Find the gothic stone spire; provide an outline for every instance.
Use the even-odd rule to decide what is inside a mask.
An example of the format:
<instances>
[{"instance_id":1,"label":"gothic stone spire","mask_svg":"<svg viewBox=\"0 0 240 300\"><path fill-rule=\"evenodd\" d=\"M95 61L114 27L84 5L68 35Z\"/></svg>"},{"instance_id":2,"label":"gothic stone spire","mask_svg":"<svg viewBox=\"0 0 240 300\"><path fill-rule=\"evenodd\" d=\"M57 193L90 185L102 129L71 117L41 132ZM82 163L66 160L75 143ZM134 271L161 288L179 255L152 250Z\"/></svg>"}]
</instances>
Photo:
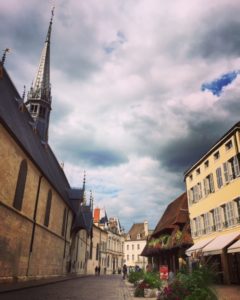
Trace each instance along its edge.
<instances>
[{"instance_id":1,"label":"gothic stone spire","mask_svg":"<svg viewBox=\"0 0 240 300\"><path fill-rule=\"evenodd\" d=\"M54 13L54 9L53 7L50 21L48 30L45 42L41 55L40 61L37 73L34 81L28 93L26 105L35 122L37 123L37 128L43 142L48 142L48 132L49 122L51 107L51 96L50 73L50 43L52 24Z\"/></svg>"}]
</instances>

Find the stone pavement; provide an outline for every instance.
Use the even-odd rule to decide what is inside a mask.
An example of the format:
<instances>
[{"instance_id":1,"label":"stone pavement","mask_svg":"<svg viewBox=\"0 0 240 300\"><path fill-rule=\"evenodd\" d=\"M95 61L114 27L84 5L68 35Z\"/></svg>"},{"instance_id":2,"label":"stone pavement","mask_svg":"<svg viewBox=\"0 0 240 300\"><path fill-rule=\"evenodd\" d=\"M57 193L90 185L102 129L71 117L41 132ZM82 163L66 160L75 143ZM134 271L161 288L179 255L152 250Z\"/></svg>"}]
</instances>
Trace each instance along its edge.
<instances>
[{"instance_id":1,"label":"stone pavement","mask_svg":"<svg viewBox=\"0 0 240 300\"><path fill-rule=\"evenodd\" d=\"M111 276L112 275L102 276L98 279L92 275L82 275L78 276L74 275L58 277L50 278L31 281L10 283L0 283L0 300L5 295L9 294L9 297L15 290L15 294L19 291L27 291L24 293L30 293L26 290L37 290L38 287L40 290L49 289L55 289L54 285L59 286L57 285L63 283L67 286L73 285L80 284L81 281L85 281L91 287L92 284L97 286L97 281L103 281L98 283L103 286L107 292L108 285L114 285L118 288L115 290L116 298L118 300L142 300L147 298L135 298L133 285L126 280L122 280L120 276L117 275ZM213 287L217 290L218 300L240 300L240 285L217 285ZM50 300L55 300L54 298ZM80 282L77 281L80 280ZM53 287L50 286L53 285Z\"/></svg>"}]
</instances>

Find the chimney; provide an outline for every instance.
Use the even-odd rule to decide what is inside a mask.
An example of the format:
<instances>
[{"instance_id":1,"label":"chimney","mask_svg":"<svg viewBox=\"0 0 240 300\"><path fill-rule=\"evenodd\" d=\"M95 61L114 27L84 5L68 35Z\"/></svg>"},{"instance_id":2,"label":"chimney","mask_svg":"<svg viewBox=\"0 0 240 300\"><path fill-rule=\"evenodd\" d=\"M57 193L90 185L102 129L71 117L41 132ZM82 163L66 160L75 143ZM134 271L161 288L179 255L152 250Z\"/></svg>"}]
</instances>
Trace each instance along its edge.
<instances>
[{"instance_id":1,"label":"chimney","mask_svg":"<svg viewBox=\"0 0 240 300\"><path fill-rule=\"evenodd\" d=\"M148 235L148 221L145 220L144 223L144 233L147 238Z\"/></svg>"}]
</instances>

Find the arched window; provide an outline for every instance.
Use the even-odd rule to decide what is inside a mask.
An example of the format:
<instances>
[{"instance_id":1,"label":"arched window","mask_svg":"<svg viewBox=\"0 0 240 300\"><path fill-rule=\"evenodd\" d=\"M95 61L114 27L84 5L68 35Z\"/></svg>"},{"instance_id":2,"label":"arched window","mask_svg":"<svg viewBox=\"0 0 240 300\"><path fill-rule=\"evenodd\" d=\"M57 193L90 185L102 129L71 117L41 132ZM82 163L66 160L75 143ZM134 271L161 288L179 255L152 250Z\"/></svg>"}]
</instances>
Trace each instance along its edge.
<instances>
[{"instance_id":1,"label":"arched window","mask_svg":"<svg viewBox=\"0 0 240 300\"><path fill-rule=\"evenodd\" d=\"M24 158L21 163L20 165L17 182L14 199L13 203L13 207L19 210L23 209L22 208L23 197L24 193L26 180L27 174L27 162Z\"/></svg>"},{"instance_id":2,"label":"arched window","mask_svg":"<svg viewBox=\"0 0 240 300\"><path fill-rule=\"evenodd\" d=\"M45 217L44 221L44 225L47 226L49 225L50 212L51 208L52 196L52 191L50 190L49 189L48 194L46 206Z\"/></svg>"}]
</instances>

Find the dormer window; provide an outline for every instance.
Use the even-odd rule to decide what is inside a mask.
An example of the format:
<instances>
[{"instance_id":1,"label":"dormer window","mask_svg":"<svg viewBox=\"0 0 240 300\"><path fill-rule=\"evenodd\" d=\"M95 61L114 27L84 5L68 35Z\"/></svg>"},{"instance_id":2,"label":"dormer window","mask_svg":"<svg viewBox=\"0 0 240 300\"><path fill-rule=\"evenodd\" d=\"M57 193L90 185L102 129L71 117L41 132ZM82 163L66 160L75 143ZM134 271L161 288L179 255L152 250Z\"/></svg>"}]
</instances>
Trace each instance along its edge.
<instances>
[{"instance_id":1,"label":"dormer window","mask_svg":"<svg viewBox=\"0 0 240 300\"><path fill-rule=\"evenodd\" d=\"M127 240L130 240L131 238L130 234L127 235Z\"/></svg>"},{"instance_id":2,"label":"dormer window","mask_svg":"<svg viewBox=\"0 0 240 300\"><path fill-rule=\"evenodd\" d=\"M192 174L190 175L189 176L190 181L194 180L193 179L193 175Z\"/></svg>"},{"instance_id":3,"label":"dormer window","mask_svg":"<svg viewBox=\"0 0 240 300\"><path fill-rule=\"evenodd\" d=\"M30 108L30 112L33 113L37 113L38 109L38 105L34 104L31 104Z\"/></svg>"},{"instance_id":4,"label":"dormer window","mask_svg":"<svg viewBox=\"0 0 240 300\"><path fill-rule=\"evenodd\" d=\"M229 150L233 147L232 140L228 141L225 145L225 149L228 150Z\"/></svg>"},{"instance_id":5,"label":"dormer window","mask_svg":"<svg viewBox=\"0 0 240 300\"><path fill-rule=\"evenodd\" d=\"M141 238L141 234L139 232L137 235L137 239L140 239Z\"/></svg>"},{"instance_id":6,"label":"dormer window","mask_svg":"<svg viewBox=\"0 0 240 300\"><path fill-rule=\"evenodd\" d=\"M215 160L219 159L220 155L219 151L218 151L216 152L215 152L213 156L214 157L214 161Z\"/></svg>"},{"instance_id":7,"label":"dormer window","mask_svg":"<svg viewBox=\"0 0 240 300\"><path fill-rule=\"evenodd\" d=\"M207 168L209 167L209 161L208 160L204 162L204 167Z\"/></svg>"},{"instance_id":8,"label":"dormer window","mask_svg":"<svg viewBox=\"0 0 240 300\"><path fill-rule=\"evenodd\" d=\"M196 171L196 173L198 176L201 172L200 173L200 169L199 167Z\"/></svg>"}]
</instances>

